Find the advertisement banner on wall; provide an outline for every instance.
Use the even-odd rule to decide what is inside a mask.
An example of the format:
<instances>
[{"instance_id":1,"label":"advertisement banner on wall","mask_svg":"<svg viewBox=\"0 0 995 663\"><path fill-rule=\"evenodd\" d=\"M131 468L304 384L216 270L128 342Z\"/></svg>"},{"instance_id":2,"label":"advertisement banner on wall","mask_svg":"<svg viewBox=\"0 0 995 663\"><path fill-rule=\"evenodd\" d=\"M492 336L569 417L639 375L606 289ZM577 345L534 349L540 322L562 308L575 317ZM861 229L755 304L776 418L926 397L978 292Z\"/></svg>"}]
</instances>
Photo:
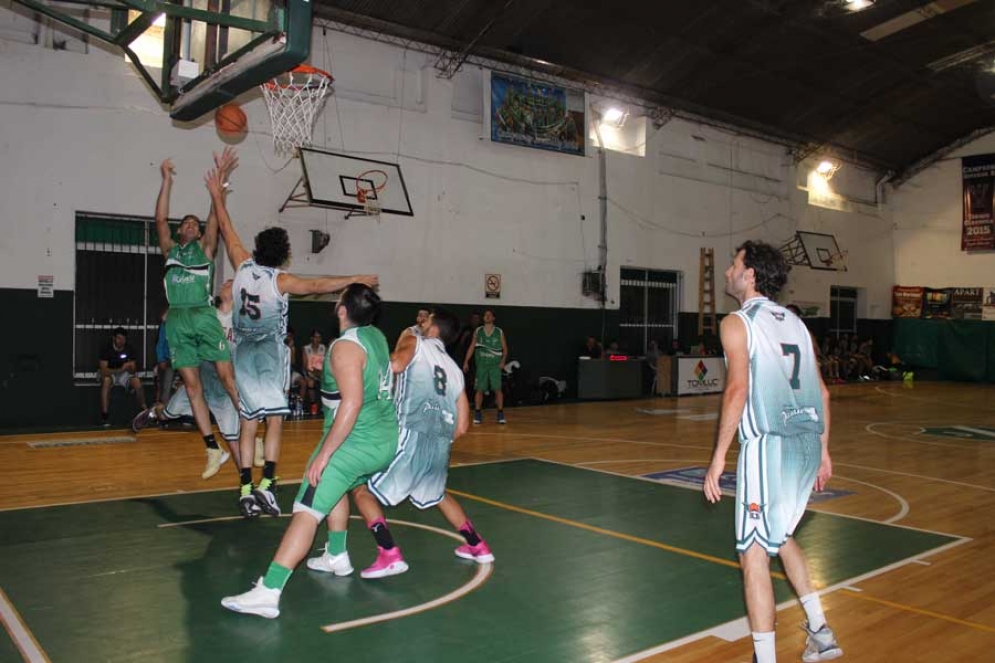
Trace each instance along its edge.
<instances>
[{"instance_id":1,"label":"advertisement banner on wall","mask_svg":"<svg viewBox=\"0 0 995 663\"><path fill-rule=\"evenodd\" d=\"M962 240L962 251L970 252L995 250L995 154L969 156L962 159L963 211Z\"/></svg>"},{"instance_id":2,"label":"advertisement banner on wall","mask_svg":"<svg viewBox=\"0 0 995 663\"><path fill-rule=\"evenodd\" d=\"M583 92L537 81L504 75L495 72L491 74L490 123L491 141L512 144L583 156L585 152L585 96Z\"/></svg>"},{"instance_id":3,"label":"advertisement banner on wall","mask_svg":"<svg viewBox=\"0 0 995 663\"><path fill-rule=\"evenodd\" d=\"M923 317L928 318L951 318L951 289L943 289L925 288L924 292L923 307Z\"/></svg>"},{"instance_id":4,"label":"advertisement banner on wall","mask_svg":"<svg viewBox=\"0 0 995 663\"><path fill-rule=\"evenodd\" d=\"M951 317L955 319L976 320L982 319L982 288L951 288Z\"/></svg>"},{"instance_id":5,"label":"advertisement banner on wall","mask_svg":"<svg viewBox=\"0 0 995 663\"><path fill-rule=\"evenodd\" d=\"M922 311L924 288L920 287L894 286L893 291L893 307L892 312L894 318L918 318L922 317Z\"/></svg>"},{"instance_id":6,"label":"advertisement banner on wall","mask_svg":"<svg viewBox=\"0 0 995 663\"><path fill-rule=\"evenodd\" d=\"M677 395L701 394L722 392L724 388L726 368L724 359L720 357L680 357L678 361Z\"/></svg>"},{"instance_id":7,"label":"advertisement banner on wall","mask_svg":"<svg viewBox=\"0 0 995 663\"><path fill-rule=\"evenodd\" d=\"M988 287L983 289L982 319L988 321L995 321L995 287Z\"/></svg>"}]
</instances>

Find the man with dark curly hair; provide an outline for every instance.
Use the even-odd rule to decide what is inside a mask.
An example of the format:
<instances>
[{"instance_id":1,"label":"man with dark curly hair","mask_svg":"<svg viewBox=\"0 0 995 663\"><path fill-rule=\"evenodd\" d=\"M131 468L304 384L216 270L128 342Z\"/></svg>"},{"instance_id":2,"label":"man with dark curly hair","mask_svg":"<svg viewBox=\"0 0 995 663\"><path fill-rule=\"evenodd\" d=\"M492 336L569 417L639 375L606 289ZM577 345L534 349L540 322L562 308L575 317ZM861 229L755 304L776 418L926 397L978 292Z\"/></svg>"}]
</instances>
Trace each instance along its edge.
<instances>
[{"instance_id":1,"label":"man with dark curly hair","mask_svg":"<svg viewBox=\"0 0 995 663\"><path fill-rule=\"evenodd\" d=\"M704 481L704 495L713 504L721 498L719 481L726 464L726 454L738 429L740 449L736 479L736 546L743 571L748 617L754 644L755 663L775 663L775 600L769 568L769 557L778 555L807 615L807 644L801 660L807 663L835 659L843 653L825 619L819 596L813 587L804 555L792 536L814 487L822 491L833 473L828 447L830 415L829 396L817 365L814 344L802 320L772 300L786 283L789 268L779 250L765 243L748 241L737 249L732 265L726 270L726 292L740 303L741 309L724 318L719 329L727 363L727 375L715 451Z\"/></svg>"},{"instance_id":2,"label":"man with dark curly hair","mask_svg":"<svg viewBox=\"0 0 995 663\"><path fill-rule=\"evenodd\" d=\"M292 254L286 229L275 227L266 228L255 236L255 249L250 256L233 227L226 206L226 191L223 175L217 168L207 174L206 180L230 261L236 270L233 288L235 311L233 324L238 348L234 359L236 382L240 396L240 413L242 420L240 432L240 482L239 509L245 517L254 517L262 511L277 517L281 513L274 494L277 479L276 466L279 457L283 416L289 414L287 396L290 374L290 350L284 341L287 332L288 296L333 293L353 283L362 283L372 287L378 283L377 275L337 276L303 278L284 272ZM256 488L252 481L252 466L258 422L266 419L263 477Z\"/></svg>"}]
</instances>

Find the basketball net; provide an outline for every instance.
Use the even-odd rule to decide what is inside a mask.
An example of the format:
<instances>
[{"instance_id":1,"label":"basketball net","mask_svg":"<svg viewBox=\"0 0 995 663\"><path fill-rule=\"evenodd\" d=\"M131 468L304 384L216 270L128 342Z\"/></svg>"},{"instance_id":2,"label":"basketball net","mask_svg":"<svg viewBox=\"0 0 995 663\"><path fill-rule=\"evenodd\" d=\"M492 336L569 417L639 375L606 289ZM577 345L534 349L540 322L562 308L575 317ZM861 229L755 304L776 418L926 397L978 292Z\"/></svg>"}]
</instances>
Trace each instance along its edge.
<instances>
[{"instance_id":1,"label":"basketball net","mask_svg":"<svg viewBox=\"0 0 995 663\"><path fill-rule=\"evenodd\" d=\"M357 189L357 201L364 205L364 213L368 216L374 216L379 219L382 207L379 200L368 194L373 192L365 189Z\"/></svg>"},{"instance_id":2,"label":"basketball net","mask_svg":"<svg viewBox=\"0 0 995 663\"><path fill-rule=\"evenodd\" d=\"M270 114L275 152L282 154L293 154L297 148L311 146L315 119L332 87L333 77L326 72L306 65L301 65L260 86Z\"/></svg>"},{"instance_id":3,"label":"basketball net","mask_svg":"<svg viewBox=\"0 0 995 663\"><path fill-rule=\"evenodd\" d=\"M840 251L842 252L829 256L827 262L829 267L838 271L847 271L847 263L848 251Z\"/></svg>"}]
</instances>

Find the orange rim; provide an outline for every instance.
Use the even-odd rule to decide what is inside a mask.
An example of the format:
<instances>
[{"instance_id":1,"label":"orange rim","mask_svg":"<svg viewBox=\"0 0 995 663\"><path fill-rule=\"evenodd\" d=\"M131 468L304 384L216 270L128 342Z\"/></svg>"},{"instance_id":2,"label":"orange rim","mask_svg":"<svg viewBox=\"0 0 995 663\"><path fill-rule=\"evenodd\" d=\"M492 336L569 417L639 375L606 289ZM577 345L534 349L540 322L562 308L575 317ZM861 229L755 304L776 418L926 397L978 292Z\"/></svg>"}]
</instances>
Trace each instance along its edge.
<instances>
[{"instance_id":1,"label":"orange rim","mask_svg":"<svg viewBox=\"0 0 995 663\"><path fill-rule=\"evenodd\" d=\"M323 70L307 65L298 65L286 73L307 74L321 76L328 79L329 83L334 82L334 77L329 73ZM267 81L264 85L269 88L284 87L291 87L289 83L285 84L279 83L275 77L273 80ZM297 84L293 87L299 87Z\"/></svg>"},{"instance_id":2,"label":"orange rim","mask_svg":"<svg viewBox=\"0 0 995 663\"><path fill-rule=\"evenodd\" d=\"M363 172L356 177L356 195L358 202L365 203L367 196L371 193L378 193L384 189L388 182L389 178L388 174L384 171L379 169L372 169ZM374 184L372 188L367 188L360 185L360 182L364 179L369 179L365 176L376 174L383 176L383 181L380 185Z\"/></svg>"}]
</instances>

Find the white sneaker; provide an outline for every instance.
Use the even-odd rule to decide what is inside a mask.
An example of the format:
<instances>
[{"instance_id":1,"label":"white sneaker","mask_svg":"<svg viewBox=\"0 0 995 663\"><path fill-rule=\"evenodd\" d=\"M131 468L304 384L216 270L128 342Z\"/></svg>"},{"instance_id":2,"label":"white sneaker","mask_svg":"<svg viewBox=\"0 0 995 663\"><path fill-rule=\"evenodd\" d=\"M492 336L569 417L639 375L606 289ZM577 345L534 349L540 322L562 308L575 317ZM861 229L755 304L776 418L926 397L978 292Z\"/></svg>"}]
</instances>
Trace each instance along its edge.
<instances>
[{"instance_id":1,"label":"white sneaker","mask_svg":"<svg viewBox=\"0 0 995 663\"><path fill-rule=\"evenodd\" d=\"M306 563L307 568L316 571L331 573L337 576L347 576L353 573L353 568L347 551L337 555L330 555L327 551L327 544L323 553L320 557L309 558Z\"/></svg>"},{"instance_id":2,"label":"white sneaker","mask_svg":"<svg viewBox=\"0 0 995 663\"><path fill-rule=\"evenodd\" d=\"M224 597L221 602L222 606L232 611L257 615L272 620L280 615L279 602L282 591L278 589L272 589L265 587L261 576L252 589L245 593L234 596Z\"/></svg>"},{"instance_id":3,"label":"white sneaker","mask_svg":"<svg viewBox=\"0 0 995 663\"><path fill-rule=\"evenodd\" d=\"M810 631L807 621L802 627L807 635L806 647L802 657L803 663L813 663L824 661L833 660L842 656L843 652L838 644L833 631L827 624L822 626L818 631Z\"/></svg>"},{"instance_id":4,"label":"white sneaker","mask_svg":"<svg viewBox=\"0 0 995 663\"><path fill-rule=\"evenodd\" d=\"M255 437L254 465L256 467L263 467L265 462L264 441L262 437Z\"/></svg>"},{"instance_id":5,"label":"white sneaker","mask_svg":"<svg viewBox=\"0 0 995 663\"><path fill-rule=\"evenodd\" d=\"M229 453L220 449L207 448L207 461L205 469L202 475L202 479L208 479L217 474L221 467L230 457Z\"/></svg>"}]
</instances>

